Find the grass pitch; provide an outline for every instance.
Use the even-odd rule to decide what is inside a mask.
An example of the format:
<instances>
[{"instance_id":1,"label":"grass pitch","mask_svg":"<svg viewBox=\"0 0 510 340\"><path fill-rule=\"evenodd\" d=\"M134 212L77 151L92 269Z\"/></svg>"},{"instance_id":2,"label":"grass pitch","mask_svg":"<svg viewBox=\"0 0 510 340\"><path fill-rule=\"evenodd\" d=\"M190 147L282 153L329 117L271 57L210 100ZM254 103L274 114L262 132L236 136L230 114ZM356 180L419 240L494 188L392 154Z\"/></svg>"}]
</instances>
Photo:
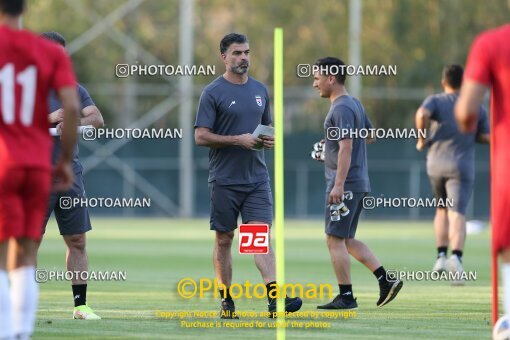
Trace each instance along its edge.
<instances>
[{"instance_id":1,"label":"grass pitch","mask_svg":"<svg viewBox=\"0 0 510 340\"><path fill-rule=\"evenodd\" d=\"M195 279L214 277L212 262L213 232L209 231L207 220L151 219L107 219L93 218L94 230L88 233L88 247L90 270L101 271L127 271L127 280L123 282L89 282L87 302L104 319L96 322L72 320L73 300L69 282L53 281L40 284L40 301L34 339L136 339L140 338L163 339L238 339L273 339L277 336L274 328L182 328L180 320L156 318L156 311L218 311L219 301L209 296L202 299L183 299L177 295L177 281L187 277ZM355 318L317 321L329 322L330 328L286 328L287 339L338 339L397 339L418 338L423 339L490 338L490 275L489 232L485 231L481 234L468 236L464 259L465 271L477 271L477 280L462 287L452 287L448 282L429 282L407 281L395 301L382 308L377 308L378 288L375 278L365 267L353 260L352 265L353 292L360 305ZM361 220L357 237L369 245L387 269L412 270L431 270L435 257L432 223L412 222L371 222ZM314 284L331 283L336 295L337 289L325 242L322 220L301 221L287 220L286 225L286 282L291 283ZM51 221L41 248L38 261L38 269L65 270L65 246L57 230L55 222ZM238 255L235 248L233 252L234 282L243 284L248 279L254 284L261 281L251 255ZM244 299L235 301L238 311L266 311L266 299ZM330 299L304 300L302 311L316 311L316 306ZM262 322L274 325L270 320L258 318ZM216 322L218 318L198 320Z\"/></svg>"}]
</instances>

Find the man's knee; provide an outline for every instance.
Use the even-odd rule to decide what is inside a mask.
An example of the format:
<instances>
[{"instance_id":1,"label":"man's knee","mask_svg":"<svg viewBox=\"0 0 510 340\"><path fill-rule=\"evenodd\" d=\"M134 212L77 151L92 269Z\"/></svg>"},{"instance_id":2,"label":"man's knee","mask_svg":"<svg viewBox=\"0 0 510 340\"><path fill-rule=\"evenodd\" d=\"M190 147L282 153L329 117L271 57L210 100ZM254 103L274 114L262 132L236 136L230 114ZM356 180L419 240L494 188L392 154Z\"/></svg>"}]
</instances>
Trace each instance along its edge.
<instances>
[{"instance_id":1,"label":"man's knee","mask_svg":"<svg viewBox=\"0 0 510 340\"><path fill-rule=\"evenodd\" d=\"M232 244L234 236L234 232L233 231L231 232L216 232L216 243L219 247L230 248Z\"/></svg>"},{"instance_id":2,"label":"man's knee","mask_svg":"<svg viewBox=\"0 0 510 340\"><path fill-rule=\"evenodd\" d=\"M362 241L357 240L353 238L349 238L345 240L346 247L349 253L351 254L354 252L358 253L361 251L363 251L366 246Z\"/></svg>"},{"instance_id":3,"label":"man's knee","mask_svg":"<svg viewBox=\"0 0 510 340\"><path fill-rule=\"evenodd\" d=\"M258 224L260 225L267 224L269 228L268 238L268 242L269 252L270 254L272 252L272 248L271 241L272 240L271 235L271 226L273 225L266 223L268 222L254 221L249 221L245 223L248 224ZM268 255L266 254L260 254L263 255Z\"/></svg>"},{"instance_id":4,"label":"man's knee","mask_svg":"<svg viewBox=\"0 0 510 340\"><path fill-rule=\"evenodd\" d=\"M70 250L78 251L82 252L85 251L86 245L86 240L85 233L82 234L68 235L63 236L67 245Z\"/></svg>"},{"instance_id":5,"label":"man's knee","mask_svg":"<svg viewBox=\"0 0 510 340\"><path fill-rule=\"evenodd\" d=\"M459 226L465 226L463 222L465 221L465 215L460 212L453 210L449 209L451 210L448 210L448 219L450 223L450 224L457 223L461 225Z\"/></svg>"},{"instance_id":6,"label":"man's knee","mask_svg":"<svg viewBox=\"0 0 510 340\"><path fill-rule=\"evenodd\" d=\"M458 209L454 207L455 208L443 209L447 211L447 215L451 218L451 217L462 218L464 217L464 214L458 210Z\"/></svg>"},{"instance_id":7,"label":"man's knee","mask_svg":"<svg viewBox=\"0 0 510 340\"><path fill-rule=\"evenodd\" d=\"M7 256L9 260L7 264L8 269L10 270L25 266L34 266L36 263L38 244L35 240L23 237L18 239L9 239L9 247Z\"/></svg>"},{"instance_id":8,"label":"man's knee","mask_svg":"<svg viewBox=\"0 0 510 340\"><path fill-rule=\"evenodd\" d=\"M354 247L357 241L356 240L352 238L347 238L349 239L345 239L345 244L348 250Z\"/></svg>"},{"instance_id":9,"label":"man's knee","mask_svg":"<svg viewBox=\"0 0 510 340\"><path fill-rule=\"evenodd\" d=\"M331 235L327 235L327 247L331 249L339 247L346 247L346 239L344 238Z\"/></svg>"},{"instance_id":10,"label":"man's knee","mask_svg":"<svg viewBox=\"0 0 510 340\"><path fill-rule=\"evenodd\" d=\"M509 248L505 248L501 250L500 254L501 254L502 261L506 263L510 263L510 246Z\"/></svg>"},{"instance_id":11,"label":"man's knee","mask_svg":"<svg viewBox=\"0 0 510 340\"><path fill-rule=\"evenodd\" d=\"M447 209L442 207L437 207L436 210L436 215L444 217L448 216L447 215Z\"/></svg>"}]
</instances>

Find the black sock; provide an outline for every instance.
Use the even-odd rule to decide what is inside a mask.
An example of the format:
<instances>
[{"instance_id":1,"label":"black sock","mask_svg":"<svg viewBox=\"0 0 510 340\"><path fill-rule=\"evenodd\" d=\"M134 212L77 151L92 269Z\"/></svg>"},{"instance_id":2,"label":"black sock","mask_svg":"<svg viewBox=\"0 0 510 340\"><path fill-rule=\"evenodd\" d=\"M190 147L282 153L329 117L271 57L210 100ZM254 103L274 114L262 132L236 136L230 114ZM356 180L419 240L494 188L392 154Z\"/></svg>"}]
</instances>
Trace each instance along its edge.
<instances>
[{"instance_id":1,"label":"black sock","mask_svg":"<svg viewBox=\"0 0 510 340\"><path fill-rule=\"evenodd\" d=\"M445 256L447 255L447 251L448 247L446 246L440 246L442 247L437 247L438 257L442 254L441 253Z\"/></svg>"},{"instance_id":2,"label":"black sock","mask_svg":"<svg viewBox=\"0 0 510 340\"><path fill-rule=\"evenodd\" d=\"M340 294L344 299L353 299L352 284L347 285L339 284Z\"/></svg>"},{"instance_id":3,"label":"black sock","mask_svg":"<svg viewBox=\"0 0 510 340\"><path fill-rule=\"evenodd\" d=\"M230 293L228 286L225 290L219 290L221 300L228 300L233 301L231 296Z\"/></svg>"},{"instance_id":4,"label":"black sock","mask_svg":"<svg viewBox=\"0 0 510 340\"><path fill-rule=\"evenodd\" d=\"M86 302L87 284L79 284L75 285L72 285L72 289L74 298L74 303L75 307L86 304Z\"/></svg>"},{"instance_id":5,"label":"black sock","mask_svg":"<svg viewBox=\"0 0 510 340\"><path fill-rule=\"evenodd\" d=\"M452 254L457 256L459 259L459 260L463 261L462 260L463 251L459 250L454 250L453 249Z\"/></svg>"},{"instance_id":6,"label":"black sock","mask_svg":"<svg viewBox=\"0 0 510 340\"><path fill-rule=\"evenodd\" d=\"M378 267L373 273L379 283L379 285L382 285L387 283L386 271L383 266Z\"/></svg>"},{"instance_id":7,"label":"black sock","mask_svg":"<svg viewBox=\"0 0 510 340\"><path fill-rule=\"evenodd\" d=\"M268 303L272 303L276 298L277 292L277 288L276 281L272 281L274 282L268 282L270 283L266 284L266 288Z\"/></svg>"}]
</instances>

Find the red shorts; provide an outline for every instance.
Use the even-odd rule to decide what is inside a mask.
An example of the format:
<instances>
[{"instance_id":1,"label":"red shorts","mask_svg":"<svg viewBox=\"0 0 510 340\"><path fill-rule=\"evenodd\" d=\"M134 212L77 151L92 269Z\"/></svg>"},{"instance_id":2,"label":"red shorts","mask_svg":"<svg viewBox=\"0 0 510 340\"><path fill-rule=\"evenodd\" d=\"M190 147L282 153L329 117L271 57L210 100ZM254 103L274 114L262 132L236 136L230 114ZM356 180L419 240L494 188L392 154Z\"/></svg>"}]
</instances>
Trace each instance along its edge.
<instances>
[{"instance_id":1,"label":"red shorts","mask_svg":"<svg viewBox=\"0 0 510 340\"><path fill-rule=\"evenodd\" d=\"M4 241L10 238L19 238L26 237L35 240L40 240L51 188L51 172L47 170L32 168L0 168L0 241Z\"/></svg>"},{"instance_id":2,"label":"red shorts","mask_svg":"<svg viewBox=\"0 0 510 340\"><path fill-rule=\"evenodd\" d=\"M494 134L493 129L491 129L491 213L492 235L493 251L498 253L505 249L510 248L510 182L508 179L508 166L510 163L510 153L508 150L508 143L506 145L507 131L500 130L498 135ZM503 141L501 137L505 138Z\"/></svg>"},{"instance_id":3,"label":"red shorts","mask_svg":"<svg viewBox=\"0 0 510 340\"><path fill-rule=\"evenodd\" d=\"M510 248L510 190L496 190L492 195L491 203L492 207L491 216L492 229L493 251L499 252L506 248Z\"/></svg>"}]
</instances>

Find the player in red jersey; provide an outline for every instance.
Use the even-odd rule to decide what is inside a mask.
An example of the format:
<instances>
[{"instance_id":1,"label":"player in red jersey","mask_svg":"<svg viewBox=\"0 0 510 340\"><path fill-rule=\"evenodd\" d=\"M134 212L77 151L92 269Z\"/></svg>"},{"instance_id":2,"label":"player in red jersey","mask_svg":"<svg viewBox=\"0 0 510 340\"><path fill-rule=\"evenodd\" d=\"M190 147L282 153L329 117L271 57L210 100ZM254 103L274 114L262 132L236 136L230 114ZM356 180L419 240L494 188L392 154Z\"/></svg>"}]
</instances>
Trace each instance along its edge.
<instances>
[{"instance_id":1,"label":"player in red jersey","mask_svg":"<svg viewBox=\"0 0 510 340\"><path fill-rule=\"evenodd\" d=\"M51 155L52 139L49 134L48 103L50 89L55 89L65 111L64 130L62 136L62 157L55 167L54 174L59 180L55 190L67 190L72 183L71 161L76 137L76 129L79 106L76 89L76 82L70 59L59 46L21 28L21 15L25 6L25 0L0 0L0 223L0 339L25 339L30 337L33 331L38 298L38 289L35 277L37 243L40 239L51 186Z\"/></svg>"},{"instance_id":2,"label":"player in red jersey","mask_svg":"<svg viewBox=\"0 0 510 340\"><path fill-rule=\"evenodd\" d=\"M510 314L510 184L508 178L508 168L510 161L510 23L497 28L483 32L475 39L471 47L464 76L465 78L456 108L456 116L460 128L465 131L473 131L481 102L486 91L491 87L491 212L492 234L492 248L495 256L500 254L504 263L502 267L504 292L504 306L506 314ZM493 284L494 292L497 292L497 279ZM494 262L493 268L497 274L497 266ZM493 303L497 304L497 298ZM493 316L498 316L495 312Z\"/></svg>"}]
</instances>

